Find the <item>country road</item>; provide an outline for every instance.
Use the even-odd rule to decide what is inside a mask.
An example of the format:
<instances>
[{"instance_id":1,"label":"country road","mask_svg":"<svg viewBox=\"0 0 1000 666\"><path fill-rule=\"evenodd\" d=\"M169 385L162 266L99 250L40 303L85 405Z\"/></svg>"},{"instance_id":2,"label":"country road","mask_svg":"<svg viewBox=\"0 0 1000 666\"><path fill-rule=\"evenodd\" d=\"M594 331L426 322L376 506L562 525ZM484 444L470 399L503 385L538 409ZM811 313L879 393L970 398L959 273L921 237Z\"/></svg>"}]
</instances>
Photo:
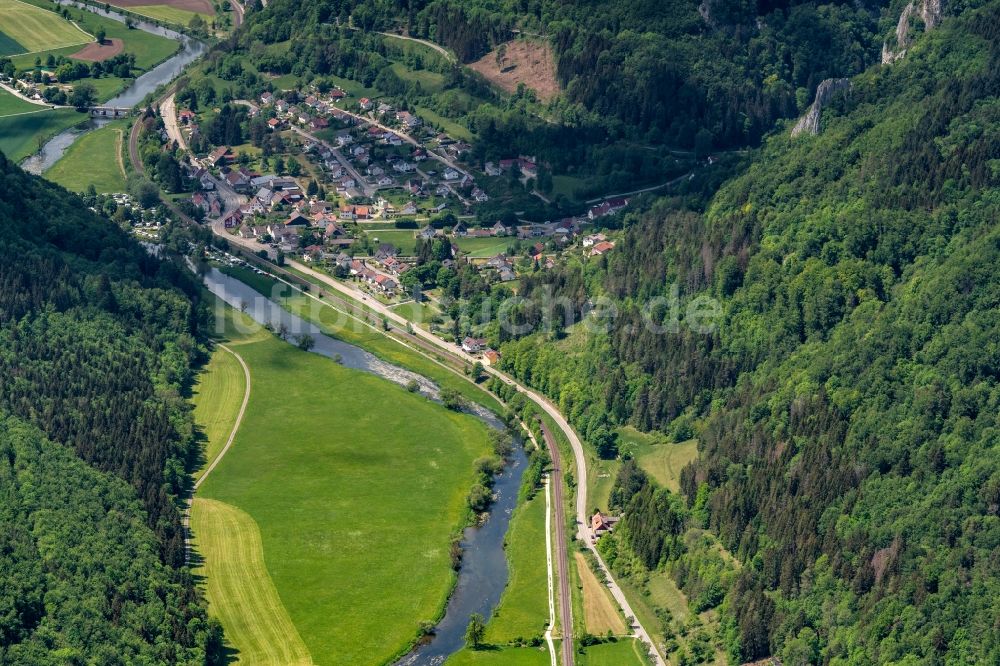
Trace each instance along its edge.
<instances>
[{"instance_id":1,"label":"country road","mask_svg":"<svg viewBox=\"0 0 1000 666\"><path fill-rule=\"evenodd\" d=\"M453 54L440 45L427 40L389 32L379 32L378 34L389 37L421 44L428 47L442 55L450 62L454 63L458 61Z\"/></svg>"}]
</instances>

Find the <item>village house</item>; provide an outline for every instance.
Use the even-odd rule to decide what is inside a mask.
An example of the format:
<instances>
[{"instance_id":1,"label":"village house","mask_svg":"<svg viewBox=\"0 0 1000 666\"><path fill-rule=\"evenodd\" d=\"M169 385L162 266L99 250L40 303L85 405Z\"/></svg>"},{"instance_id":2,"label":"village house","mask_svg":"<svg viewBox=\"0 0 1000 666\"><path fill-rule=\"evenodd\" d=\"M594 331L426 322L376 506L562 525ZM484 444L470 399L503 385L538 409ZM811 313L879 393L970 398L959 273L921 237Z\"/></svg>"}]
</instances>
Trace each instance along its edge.
<instances>
[{"instance_id":1,"label":"village house","mask_svg":"<svg viewBox=\"0 0 1000 666\"><path fill-rule=\"evenodd\" d=\"M501 358L501 353L492 349L486 349L483 353L482 363L486 366L497 366Z\"/></svg>"},{"instance_id":2,"label":"village house","mask_svg":"<svg viewBox=\"0 0 1000 666\"><path fill-rule=\"evenodd\" d=\"M598 511L591 518L591 527L592 537L595 541L601 536L612 531L621 518L604 514Z\"/></svg>"},{"instance_id":3,"label":"village house","mask_svg":"<svg viewBox=\"0 0 1000 666\"><path fill-rule=\"evenodd\" d=\"M488 339L481 338L467 337L463 339L461 346L466 353L473 354L478 353L488 346Z\"/></svg>"},{"instance_id":4,"label":"village house","mask_svg":"<svg viewBox=\"0 0 1000 666\"><path fill-rule=\"evenodd\" d=\"M484 173L488 176L500 176L502 173L501 169L492 162L489 161L484 164Z\"/></svg>"},{"instance_id":5,"label":"village house","mask_svg":"<svg viewBox=\"0 0 1000 666\"><path fill-rule=\"evenodd\" d=\"M585 248L591 247L598 243L603 242L607 240L606 236L602 233L598 233L585 236L582 240L582 246Z\"/></svg>"},{"instance_id":6,"label":"village house","mask_svg":"<svg viewBox=\"0 0 1000 666\"><path fill-rule=\"evenodd\" d=\"M420 118L406 111L401 111L396 114L396 120L408 129L413 129L420 126L422 122Z\"/></svg>"},{"instance_id":7,"label":"village house","mask_svg":"<svg viewBox=\"0 0 1000 666\"><path fill-rule=\"evenodd\" d=\"M295 226L299 226L306 227L310 226L308 218L298 212L294 212L288 219L286 219L284 223L286 227Z\"/></svg>"},{"instance_id":8,"label":"village house","mask_svg":"<svg viewBox=\"0 0 1000 666\"><path fill-rule=\"evenodd\" d=\"M274 95L270 92L261 93L260 100L263 105L268 105L272 104L274 100Z\"/></svg>"},{"instance_id":9,"label":"village house","mask_svg":"<svg viewBox=\"0 0 1000 666\"><path fill-rule=\"evenodd\" d=\"M614 242L607 241L603 241L596 244L592 247L589 253L589 256L600 256L607 253L615 246Z\"/></svg>"},{"instance_id":10,"label":"village house","mask_svg":"<svg viewBox=\"0 0 1000 666\"><path fill-rule=\"evenodd\" d=\"M361 110L366 111L370 110L372 107L372 102L369 98L365 97L359 100L359 106Z\"/></svg>"},{"instance_id":11,"label":"village house","mask_svg":"<svg viewBox=\"0 0 1000 666\"><path fill-rule=\"evenodd\" d=\"M588 218L591 220L608 215L613 215L623 210L628 206L629 200L624 198L609 199L598 205L591 207L588 212Z\"/></svg>"},{"instance_id":12,"label":"village house","mask_svg":"<svg viewBox=\"0 0 1000 666\"><path fill-rule=\"evenodd\" d=\"M225 165L232 157L232 155L228 146L220 146L210 153L207 160L212 166L220 167Z\"/></svg>"}]
</instances>

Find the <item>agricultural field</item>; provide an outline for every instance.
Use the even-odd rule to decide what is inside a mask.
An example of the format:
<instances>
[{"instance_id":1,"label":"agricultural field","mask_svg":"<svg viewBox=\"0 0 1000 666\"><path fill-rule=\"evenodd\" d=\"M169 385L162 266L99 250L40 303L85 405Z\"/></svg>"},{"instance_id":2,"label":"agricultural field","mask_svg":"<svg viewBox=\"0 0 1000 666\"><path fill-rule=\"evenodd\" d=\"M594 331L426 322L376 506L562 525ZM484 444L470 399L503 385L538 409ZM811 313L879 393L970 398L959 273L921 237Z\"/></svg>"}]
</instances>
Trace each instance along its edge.
<instances>
[{"instance_id":1,"label":"agricultural field","mask_svg":"<svg viewBox=\"0 0 1000 666\"><path fill-rule=\"evenodd\" d=\"M195 478L200 478L202 471L219 453L230 435L238 414L245 392L246 383L244 373L235 355L227 350L216 347L209 362L199 375L193 390L194 417L200 428L204 443L203 464Z\"/></svg>"},{"instance_id":2,"label":"agricultural field","mask_svg":"<svg viewBox=\"0 0 1000 666\"><path fill-rule=\"evenodd\" d=\"M644 666L649 663L648 659L641 651L641 644L635 639L629 638L591 646L585 648L582 654L578 654L576 663L580 666Z\"/></svg>"},{"instance_id":3,"label":"agricultural field","mask_svg":"<svg viewBox=\"0 0 1000 666\"><path fill-rule=\"evenodd\" d=\"M85 120L86 116L78 113L72 109L58 109L54 110L44 110L34 113L0 117L0 149L9 159L18 162L38 151L40 144L52 136Z\"/></svg>"},{"instance_id":4,"label":"agricultural field","mask_svg":"<svg viewBox=\"0 0 1000 666\"><path fill-rule=\"evenodd\" d=\"M500 602L488 624L485 638L487 643L502 645L543 635L549 619L548 598L548 587L545 546L545 497L543 491L539 491L533 498L517 508L508 529L505 551L508 563L509 580Z\"/></svg>"},{"instance_id":5,"label":"agricultural field","mask_svg":"<svg viewBox=\"0 0 1000 666\"><path fill-rule=\"evenodd\" d=\"M543 646L536 648L529 647L507 648L491 648L478 650L464 649L456 653L445 661L445 666L549 666L551 662L547 647Z\"/></svg>"},{"instance_id":6,"label":"agricultural field","mask_svg":"<svg viewBox=\"0 0 1000 666\"><path fill-rule=\"evenodd\" d=\"M614 604L606 587L596 576L589 566L587 561L583 554L577 551L573 554L576 564L577 577L583 593L583 618L586 631L594 635L604 635L609 631L616 635L623 635L626 631L625 624Z\"/></svg>"},{"instance_id":7,"label":"agricultural field","mask_svg":"<svg viewBox=\"0 0 1000 666\"><path fill-rule=\"evenodd\" d=\"M123 43L123 52L134 54L137 68L145 72L172 55L179 49L179 42L138 30L129 30L123 23L77 8L70 8L71 20L82 28L89 36L95 33L99 27L105 30L107 39L120 39ZM15 56L11 58L15 66L22 70L34 67L35 58L39 57L43 63L49 54L70 57L79 50L81 43L95 41L90 37L82 42L77 42L75 46L48 44L38 53ZM108 99L124 85L125 80L114 77L103 77L97 80L87 79L97 87L100 99ZM0 2L17 2L28 3L40 11L56 6L44 0L0 0Z\"/></svg>"},{"instance_id":8,"label":"agricultural field","mask_svg":"<svg viewBox=\"0 0 1000 666\"><path fill-rule=\"evenodd\" d=\"M45 111L48 107L43 106L26 101L0 88L0 118L13 115Z\"/></svg>"},{"instance_id":9,"label":"agricultural field","mask_svg":"<svg viewBox=\"0 0 1000 666\"><path fill-rule=\"evenodd\" d=\"M64 156L51 167L44 175L48 180L55 182L72 191L84 192L92 185L98 193L125 192L125 177L122 148L127 125L124 121L118 121L83 135L68 149Z\"/></svg>"},{"instance_id":10,"label":"agricultural field","mask_svg":"<svg viewBox=\"0 0 1000 666\"><path fill-rule=\"evenodd\" d=\"M239 662L259 666L310 666L313 662L306 646L291 620L271 579L267 574L260 532L254 520L240 509L224 503L199 497L194 499L191 511L191 528L194 535L193 547L200 556L202 565L195 569L195 574L204 577L206 594L212 614L218 618L225 629L227 642L238 650Z\"/></svg>"},{"instance_id":11,"label":"agricultural field","mask_svg":"<svg viewBox=\"0 0 1000 666\"><path fill-rule=\"evenodd\" d=\"M210 22L215 15L214 8L209 0L163 0L158 2L149 0L109 0L111 5L122 8L134 13L160 21L186 27L196 15L200 15L206 22Z\"/></svg>"},{"instance_id":12,"label":"agricultural field","mask_svg":"<svg viewBox=\"0 0 1000 666\"><path fill-rule=\"evenodd\" d=\"M506 251L508 247L516 241L513 237L490 237L480 238L458 237L452 240L462 251L468 253L470 257L479 258L487 258Z\"/></svg>"},{"instance_id":13,"label":"agricultural field","mask_svg":"<svg viewBox=\"0 0 1000 666\"><path fill-rule=\"evenodd\" d=\"M17 0L0 0L0 56L7 56L37 53L53 49L81 45L95 40L93 35L47 9Z\"/></svg>"},{"instance_id":14,"label":"agricultural field","mask_svg":"<svg viewBox=\"0 0 1000 666\"><path fill-rule=\"evenodd\" d=\"M444 604L454 579L449 556L450 538L467 516L466 494L474 478L473 461L488 451L486 427L471 417L448 410L384 380L340 365L269 336L231 341L250 368L252 389L247 413L231 449L200 488L198 497L231 506L249 518L237 518L225 507L213 506L222 517L201 522L203 532L195 538L211 541L206 563L211 578L211 552L252 551L255 547L250 522L259 530L262 557L240 566L254 567L233 580L269 577L293 625L316 664L382 664L415 639L420 621L434 620ZM245 637L266 631L276 615L245 618L251 625L233 630L221 608L218 612L238 651L256 650ZM235 604L254 590L232 588L224 594ZM220 537L215 530L234 521L239 525ZM290 643L283 654L302 655ZM195 525L208 514L195 515Z\"/></svg>"}]
</instances>

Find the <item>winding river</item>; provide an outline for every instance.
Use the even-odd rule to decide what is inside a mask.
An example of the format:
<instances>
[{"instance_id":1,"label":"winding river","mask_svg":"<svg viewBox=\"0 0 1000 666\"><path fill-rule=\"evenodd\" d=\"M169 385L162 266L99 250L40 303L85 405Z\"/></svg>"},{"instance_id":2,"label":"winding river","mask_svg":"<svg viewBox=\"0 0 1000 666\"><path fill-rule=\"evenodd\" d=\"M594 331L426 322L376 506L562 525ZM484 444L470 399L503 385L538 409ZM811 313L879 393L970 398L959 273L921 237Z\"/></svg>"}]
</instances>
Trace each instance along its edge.
<instances>
[{"instance_id":1,"label":"winding river","mask_svg":"<svg viewBox=\"0 0 1000 666\"><path fill-rule=\"evenodd\" d=\"M481 526L466 528L462 542L463 557L457 583L442 619L435 628L435 633L398 662L396 666L437 666L464 646L464 634L471 615L477 613L488 619L499 602L508 579L504 540L516 504L527 457L518 441L514 455L494 481L494 501L488 518ZM371 373L404 386L413 379L419 383L421 393L432 399L438 399L439 387L426 377L386 362L358 347L326 335L316 326L292 313L237 279L211 267L202 274L203 282L212 293L233 307L242 310L257 322L277 330L283 327L290 339L308 333L316 342L311 351L336 360L344 366ZM492 412L482 409L470 412L493 428L504 428L502 421Z\"/></svg>"},{"instance_id":2,"label":"winding river","mask_svg":"<svg viewBox=\"0 0 1000 666\"><path fill-rule=\"evenodd\" d=\"M203 55L208 48L204 43L167 28L149 22L132 20L136 29L180 42L181 47L176 54L138 77L122 93L102 104L117 107L133 107L142 101L148 94L177 77L187 65ZM38 152L24 160L21 165L24 170L36 174L42 174L58 161L79 137L110 122L102 118L91 118L58 134L44 144ZM84 6L65 0L56 0L61 4L85 9L93 13L124 23L127 17L120 13L90 6Z\"/></svg>"}]
</instances>

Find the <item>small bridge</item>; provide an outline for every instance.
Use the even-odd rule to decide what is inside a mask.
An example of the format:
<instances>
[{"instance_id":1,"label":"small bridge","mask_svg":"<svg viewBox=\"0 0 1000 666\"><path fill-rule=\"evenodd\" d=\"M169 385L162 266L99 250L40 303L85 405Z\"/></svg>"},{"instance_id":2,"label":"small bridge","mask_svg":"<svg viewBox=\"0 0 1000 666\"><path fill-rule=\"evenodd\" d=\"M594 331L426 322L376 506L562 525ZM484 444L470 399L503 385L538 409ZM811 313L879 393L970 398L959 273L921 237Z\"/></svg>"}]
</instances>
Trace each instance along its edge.
<instances>
[{"instance_id":1,"label":"small bridge","mask_svg":"<svg viewBox=\"0 0 1000 666\"><path fill-rule=\"evenodd\" d=\"M131 107L96 106L95 106L90 108L90 115L94 117L123 118L129 116L132 110Z\"/></svg>"}]
</instances>

